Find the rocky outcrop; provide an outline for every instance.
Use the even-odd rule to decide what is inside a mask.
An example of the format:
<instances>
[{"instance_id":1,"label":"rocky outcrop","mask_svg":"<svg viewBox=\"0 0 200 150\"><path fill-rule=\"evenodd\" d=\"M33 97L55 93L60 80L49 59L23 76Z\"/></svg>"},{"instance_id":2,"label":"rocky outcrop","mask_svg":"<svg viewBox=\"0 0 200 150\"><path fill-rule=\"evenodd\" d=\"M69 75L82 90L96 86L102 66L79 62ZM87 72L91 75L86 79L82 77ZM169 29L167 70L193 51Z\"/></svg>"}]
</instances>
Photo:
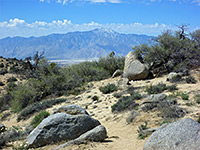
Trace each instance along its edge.
<instances>
[{"instance_id":1,"label":"rocky outcrop","mask_svg":"<svg viewBox=\"0 0 200 150\"><path fill-rule=\"evenodd\" d=\"M125 59L125 65L124 70L123 77L128 78L130 80L135 80L146 79L149 73L149 70L147 65L141 63L136 57L133 51L129 52Z\"/></svg>"},{"instance_id":2,"label":"rocky outcrop","mask_svg":"<svg viewBox=\"0 0 200 150\"><path fill-rule=\"evenodd\" d=\"M67 106L63 106L59 108L51 115L45 119L31 132L27 138L27 142L30 147L38 147L53 143L64 141L74 140L80 136L82 140L99 141L105 139L106 133L105 127L101 126L98 128L94 128L100 125L100 123L98 120L91 118L88 114L86 110L77 105L69 105Z\"/></svg>"},{"instance_id":3,"label":"rocky outcrop","mask_svg":"<svg viewBox=\"0 0 200 150\"><path fill-rule=\"evenodd\" d=\"M59 146L54 149L55 150L67 147L68 146L74 144L79 144L89 141L95 142L99 142L103 141L106 137L107 136L107 132L104 126L100 125L91 130L85 133L78 138L74 140L72 140Z\"/></svg>"},{"instance_id":4,"label":"rocky outcrop","mask_svg":"<svg viewBox=\"0 0 200 150\"><path fill-rule=\"evenodd\" d=\"M186 118L170 124L163 128L161 128L155 131L149 138L145 143L143 150L199 150L200 148L200 124L192 119Z\"/></svg>"}]
</instances>

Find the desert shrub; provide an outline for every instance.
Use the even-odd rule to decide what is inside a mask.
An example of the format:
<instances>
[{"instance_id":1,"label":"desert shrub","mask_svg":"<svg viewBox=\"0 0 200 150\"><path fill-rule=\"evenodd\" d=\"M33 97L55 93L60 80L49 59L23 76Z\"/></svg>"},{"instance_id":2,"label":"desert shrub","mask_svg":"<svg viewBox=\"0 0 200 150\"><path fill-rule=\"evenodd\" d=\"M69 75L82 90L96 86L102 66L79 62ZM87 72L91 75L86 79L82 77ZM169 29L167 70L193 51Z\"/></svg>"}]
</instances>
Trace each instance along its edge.
<instances>
[{"instance_id":1,"label":"desert shrub","mask_svg":"<svg viewBox=\"0 0 200 150\"><path fill-rule=\"evenodd\" d=\"M143 125L142 123L138 128L137 133L138 131L138 139L145 139L147 136L148 135L144 133L144 130L148 129L147 124L148 126L148 122L146 120Z\"/></svg>"},{"instance_id":2,"label":"desert shrub","mask_svg":"<svg viewBox=\"0 0 200 150\"><path fill-rule=\"evenodd\" d=\"M117 101L119 102L115 103L112 107L111 105L112 112L120 112L126 110L130 110L135 108L139 105L136 103L135 104L135 100L137 100L143 97L138 93L136 93L131 96L124 96Z\"/></svg>"},{"instance_id":3,"label":"desert shrub","mask_svg":"<svg viewBox=\"0 0 200 150\"><path fill-rule=\"evenodd\" d=\"M36 90L40 90L33 87L28 84L22 84L18 86L14 89L16 90L10 91L10 92L13 99L12 99L10 103L11 105L11 107L14 112L18 112L20 111L27 106L35 101L39 95L40 92Z\"/></svg>"},{"instance_id":4,"label":"desert shrub","mask_svg":"<svg viewBox=\"0 0 200 150\"><path fill-rule=\"evenodd\" d=\"M12 142L20 140L24 140L26 135L24 130L22 130L22 128L18 126L13 126L10 128L6 128L8 129L4 132L0 134L0 144L0 148L2 148L1 146L5 146L7 144L5 143Z\"/></svg>"},{"instance_id":5,"label":"desert shrub","mask_svg":"<svg viewBox=\"0 0 200 150\"><path fill-rule=\"evenodd\" d=\"M169 104L168 106L164 105L159 108L160 112L160 114L159 114L162 118L171 120L179 118L184 117L186 112L185 111L185 110L177 106L173 105L171 105Z\"/></svg>"},{"instance_id":6,"label":"desert shrub","mask_svg":"<svg viewBox=\"0 0 200 150\"><path fill-rule=\"evenodd\" d=\"M31 120L31 125L35 128L36 127L40 124L43 119L47 118L50 114L50 113L44 110L42 111L34 117L32 121Z\"/></svg>"},{"instance_id":7,"label":"desert shrub","mask_svg":"<svg viewBox=\"0 0 200 150\"><path fill-rule=\"evenodd\" d=\"M194 98L197 104L200 104L200 94L198 94L194 96Z\"/></svg>"},{"instance_id":8,"label":"desert shrub","mask_svg":"<svg viewBox=\"0 0 200 150\"><path fill-rule=\"evenodd\" d=\"M180 93L181 98L184 100L188 100L189 99L189 95L186 93Z\"/></svg>"},{"instance_id":9,"label":"desert shrub","mask_svg":"<svg viewBox=\"0 0 200 150\"><path fill-rule=\"evenodd\" d=\"M7 119L7 117L8 117L12 114L9 112L2 112L0 115L0 121L3 121Z\"/></svg>"},{"instance_id":10,"label":"desert shrub","mask_svg":"<svg viewBox=\"0 0 200 150\"><path fill-rule=\"evenodd\" d=\"M47 100L40 102L36 102L30 105L24 109L20 112L17 118L17 121L21 121L20 120L29 118L33 113L38 112L45 109L52 107L54 105L62 103L66 101L66 99L50 99L52 100Z\"/></svg>"},{"instance_id":11,"label":"desert shrub","mask_svg":"<svg viewBox=\"0 0 200 150\"><path fill-rule=\"evenodd\" d=\"M7 79L7 82L14 82L18 80L14 77L11 77Z\"/></svg>"},{"instance_id":12,"label":"desert shrub","mask_svg":"<svg viewBox=\"0 0 200 150\"><path fill-rule=\"evenodd\" d=\"M117 92L119 93L114 93L113 96L117 98L119 98L125 93L123 92Z\"/></svg>"},{"instance_id":13,"label":"desert shrub","mask_svg":"<svg viewBox=\"0 0 200 150\"><path fill-rule=\"evenodd\" d=\"M99 88L100 91L104 94L112 93L113 92L117 90L117 86L114 84L112 84L108 83L107 85Z\"/></svg>"},{"instance_id":14,"label":"desert shrub","mask_svg":"<svg viewBox=\"0 0 200 150\"><path fill-rule=\"evenodd\" d=\"M0 81L0 86L4 86L5 84L4 83Z\"/></svg>"},{"instance_id":15,"label":"desert shrub","mask_svg":"<svg viewBox=\"0 0 200 150\"><path fill-rule=\"evenodd\" d=\"M145 45L145 44L134 47L135 52L138 58L143 62L149 64L151 71L158 76L167 73L174 71L182 72L186 69L191 69L199 66L200 64L199 60L200 58L200 49L199 38L200 34L199 30L197 30L191 33L189 38L185 34L185 38L181 38L180 34L183 34L179 31L174 33L168 30L155 38L154 41L155 43L151 45Z\"/></svg>"},{"instance_id":16,"label":"desert shrub","mask_svg":"<svg viewBox=\"0 0 200 150\"><path fill-rule=\"evenodd\" d=\"M167 87L166 84L160 83L156 84L158 85L151 85L147 87L146 88L146 92L149 94L155 94L162 93L165 89L166 91Z\"/></svg>"},{"instance_id":17,"label":"desert shrub","mask_svg":"<svg viewBox=\"0 0 200 150\"><path fill-rule=\"evenodd\" d=\"M124 57L109 56L105 58L100 58L99 61L87 62L83 62L79 64L75 64L68 66L60 67L54 63L49 63L46 59L42 58L37 61L37 64L33 65L27 62L24 68L28 67L30 71L31 76L26 77L31 77L25 83L17 85L11 84L14 82L10 82L6 89L8 94L5 95L10 98L7 101L10 106L14 112L18 112L29 105L36 102L40 101L44 98L48 96L60 96L64 94L68 95L71 94L78 94L86 88L84 87L88 82L93 81L98 81L104 79L109 78L115 70L123 68L124 62ZM20 73L26 74L26 71L21 71Z\"/></svg>"},{"instance_id":18,"label":"desert shrub","mask_svg":"<svg viewBox=\"0 0 200 150\"><path fill-rule=\"evenodd\" d=\"M100 57L98 62L96 63L98 63L98 67L105 69L107 72L108 70L109 75L112 76L114 72L118 69L123 70L125 61L125 57L121 56L108 56L106 57Z\"/></svg>"},{"instance_id":19,"label":"desert shrub","mask_svg":"<svg viewBox=\"0 0 200 150\"><path fill-rule=\"evenodd\" d=\"M191 102L188 102L184 104L188 106L192 106L195 105Z\"/></svg>"},{"instance_id":20,"label":"desert shrub","mask_svg":"<svg viewBox=\"0 0 200 150\"><path fill-rule=\"evenodd\" d=\"M65 79L65 83L64 86L66 90L67 91L69 92L77 89L78 88L91 81L98 81L110 77L109 73L104 69L98 66L97 62L83 62L79 64L75 64L73 65L67 66L61 70L62 73Z\"/></svg>"},{"instance_id":21,"label":"desert shrub","mask_svg":"<svg viewBox=\"0 0 200 150\"><path fill-rule=\"evenodd\" d=\"M195 83L197 82L194 77L190 76L189 75L186 79L186 83L196 84Z\"/></svg>"},{"instance_id":22,"label":"desert shrub","mask_svg":"<svg viewBox=\"0 0 200 150\"><path fill-rule=\"evenodd\" d=\"M28 144L25 142L22 143L22 144L15 146L13 144L12 149L15 150L28 150L29 148Z\"/></svg>"},{"instance_id":23,"label":"desert shrub","mask_svg":"<svg viewBox=\"0 0 200 150\"><path fill-rule=\"evenodd\" d=\"M170 92L172 92L179 89L177 87L174 83L174 85L168 86L167 85L167 90Z\"/></svg>"},{"instance_id":24,"label":"desert shrub","mask_svg":"<svg viewBox=\"0 0 200 150\"><path fill-rule=\"evenodd\" d=\"M99 99L99 97L95 95L95 96L92 97L93 101L98 101Z\"/></svg>"}]
</instances>

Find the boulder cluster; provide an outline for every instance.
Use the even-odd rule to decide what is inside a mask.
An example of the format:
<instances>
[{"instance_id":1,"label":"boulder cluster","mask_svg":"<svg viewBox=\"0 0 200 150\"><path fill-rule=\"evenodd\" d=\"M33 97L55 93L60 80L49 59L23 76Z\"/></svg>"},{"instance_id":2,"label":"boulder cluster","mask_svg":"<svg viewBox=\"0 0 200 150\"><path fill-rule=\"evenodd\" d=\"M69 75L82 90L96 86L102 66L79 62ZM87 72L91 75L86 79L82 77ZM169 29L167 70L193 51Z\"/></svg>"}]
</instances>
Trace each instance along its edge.
<instances>
[{"instance_id":1,"label":"boulder cluster","mask_svg":"<svg viewBox=\"0 0 200 150\"><path fill-rule=\"evenodd\" d=\"M64 106L60 108L59 108L52 114L41 122L28 136L27 138L27 142L30 147L38 147L46 145L63 141L69 141L55 149L57 149L65 147L71 144L80 143L87 141L91 141L98 142L102 141L106 138L107 134L105 127L101 125L99 121L89 116L86 110L77 105L67 105L69 106Z\"/></svg>"}]
</instances>

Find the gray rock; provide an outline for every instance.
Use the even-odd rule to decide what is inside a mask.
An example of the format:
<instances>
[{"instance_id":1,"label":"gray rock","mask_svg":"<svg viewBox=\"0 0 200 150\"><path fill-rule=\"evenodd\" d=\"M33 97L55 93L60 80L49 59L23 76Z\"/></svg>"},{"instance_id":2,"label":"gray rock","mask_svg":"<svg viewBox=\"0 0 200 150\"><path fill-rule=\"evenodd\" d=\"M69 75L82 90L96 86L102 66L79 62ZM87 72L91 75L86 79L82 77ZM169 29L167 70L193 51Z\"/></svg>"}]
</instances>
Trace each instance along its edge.
<instances>
[{"instance_id":1,"label":"gray rock","mask_svg":"<svg viewBox=\"0 0 200 150\"><path fill-rule=\"evenodd\" d=\"M147 103L160 103L162 101L167 99L167 95L163 94L153 94L147 97L147 98L142 101L141 101L140 105Z\"/></svg>"},{"instance_id":2,"label":"gray rock","mask_svg":"<svg viewBox=\"0 0 200 150\"><path fill-rule=\"evenodd\" d=\"M113 73L112 78L114 78L122 75L123 73L123 71L118 69L119 70L117 70Z\"/></svg>"},{"instance_id":3,"label":"gray rock","mask_svg":"<svg viewBox=\"0 0 200 150\"><path fill-rule=\"evenodd\" d=\"M133 51L132 51L130 52L129 52L125 59L125 64L123 76L124 77L129 79L129 81L131 80L135 80L146 79L149 73L149 69L147 65L141 63L136 57Z\"/></svg>"},{"instance_id":4,"label":"gray rock","mask_svg":"<svg viewBox=\"0 0 200 150\"><path fill-rule=\"evenodd\" d=\"M70 140L74 139L78 137L82 134L92 129L100 124L98 120L92 118L88 115L82 114L84 115L71 115L64 113L57 113L51 115L45 119L31 132L27 138L27 142L30 147L37 147L45 145L52 143L59 142L65 140Z\"/></svg>"},{"instance_id":5,"label":"gray rock","mask_svg":"<svg viewBox=\"0 0 200 150\"><path fill-rule=\"evenodd\" d=\"M82 134L79 138L83 140L98 142L102 141L106 138L107 134L106 128L104 126L100 125L98 126L93 129L89 131L84 134Z\"/></svg>"},{"instance_id":6,"label":"gray rock","mask_svg":"<svg viewBox=\"0 0 200 150\"><path fill-rule=\"evenodd\" d=\"M163 128L156 130L149 138L145 143L143 150L200 150L200 124L192 119L186 118L170 124Z\"/></svg>"},{"instance_id":7,"label":"gray rock","mask_svg":"<svg viewBox=\"0 0 200 150\"><path fill-rule=\"evenodd\" d=\"M141 109L146 112L153 109L154 108L158 107L159 103L163 103L163 101L166 101L167 97L165 94L155 94L148 96L148 97L141 101L139 105L140 105L140 109Z\"/></svg>"},{"instance_id":8,"label":"gray rock","mask_svg":"<svg viewBox=\"0 0 200 150\"><path fill-rule=\"evenodd\" d=\"M117 85L118 89L119 89L123 90L128 88L129 87L128 83L129 85L129 81L128 78L122 78L117 82Z\"/></svg>"},{"instance_id":9,"label":"gray rock","mask_svg":"<svg viewBox=\"0 0 200 150\"><path fill-rule=\"evenodd\" d=\"M180 73L173 72L169 73L169 74L167 78L167 81L174 82L180 81L182 76L182 74Z\"/></svg>"},{"instance_id":10,"label":"gray rock","mask_svg":"<svg viewBox=\"0 0 200 150\"><path fill-rule=\"evenodd\" d=\"M107 132L105 127L101 125L98 126L91 130L83 134L78 138L74 140L72 140L59 146L54 149L55 150L67 147L68 146L74 144L79 144L84 143L88 141L96 142L100 142L104 140L107 136Z\"/></svg>"},{"instance_id":11,"label":"gray rock","mask_svg":"<svg viewBox=\"0 0 200 150\"><path fill-rule=\"evenodd\" d=\"M72 115L84 114L89 115L87 111L78 105L74 104L71 105L63 106L59 108L55 111L54 110L53 114L60 113L64 113Z\"/></svg>"}]
</instances>

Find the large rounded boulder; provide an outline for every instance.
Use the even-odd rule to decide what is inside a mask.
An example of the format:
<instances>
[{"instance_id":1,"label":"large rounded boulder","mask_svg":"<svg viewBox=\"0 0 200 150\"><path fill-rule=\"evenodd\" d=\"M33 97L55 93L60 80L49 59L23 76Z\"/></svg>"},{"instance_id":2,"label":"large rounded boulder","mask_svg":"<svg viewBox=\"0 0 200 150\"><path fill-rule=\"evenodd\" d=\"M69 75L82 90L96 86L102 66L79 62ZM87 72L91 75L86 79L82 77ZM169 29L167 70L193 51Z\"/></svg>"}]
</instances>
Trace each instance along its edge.
<instances>
[{"instance_id":1,"label":"large rounded boulder","mask_svg":"<svg viewBox=\"0 0 200 150\"><path fill-rule=\"evenodd\" d=\"M170 124L163 128L161 128L155 131L149 138L145 143L143 150L200 150L200 124L192 119L186 118Z\"/></svg>"},{"instance_id":2,"label":"large rounded boulder","mask_svg":"<svg viewBox=\"0 0 200 150\"><path fill-rule=\"evenodd\" d=\"M125 63L123 77L128 78L130 80L135 80L146 79L149 73L149 69L147 65L140 62L135 55L133 51L132 51L130 52L129 52L125 59Z\"/></svg>"},{"instance_id":3,"label":"large rounded boulder","mask_svg":"<svg viewBox=\"0 0 200 150\"><path fill-rule=\"evenodd\" d=\"M87 132L91 130L97 126L101 123L97 120L92 118L88 115L83 113L84 114L79 114L73 115L65 113L61 112L63 113L56 113L51 115L45 119L31 132L27 138L28 145L31 147L38 147L57 142L64 141L72 140Z\"/></svg>"}]
</instances>

